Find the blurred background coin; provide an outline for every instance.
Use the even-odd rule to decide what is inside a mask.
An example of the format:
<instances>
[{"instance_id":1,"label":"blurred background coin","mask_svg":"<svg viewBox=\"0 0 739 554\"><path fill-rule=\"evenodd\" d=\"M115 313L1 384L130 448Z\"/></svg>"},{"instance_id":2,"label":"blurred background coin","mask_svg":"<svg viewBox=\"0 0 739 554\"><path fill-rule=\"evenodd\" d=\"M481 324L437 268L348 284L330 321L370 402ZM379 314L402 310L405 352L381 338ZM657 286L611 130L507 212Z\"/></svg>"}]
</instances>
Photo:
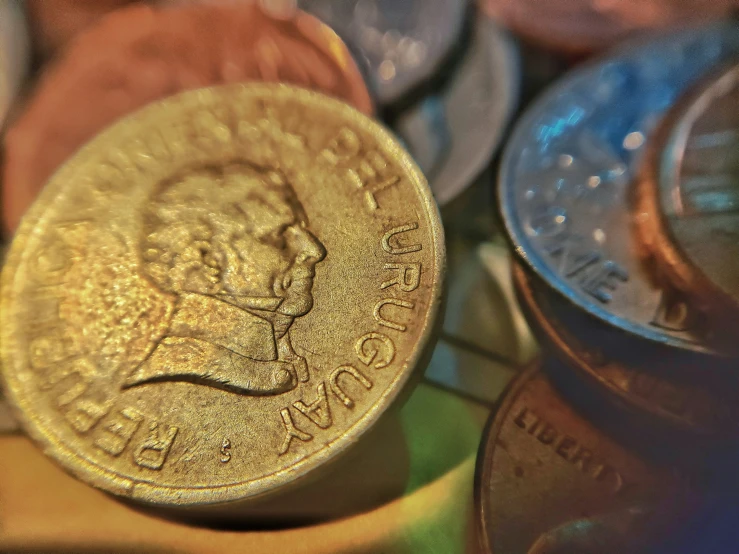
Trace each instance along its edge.
<instances>
[{"instance_id":1,"label":"blurred background coin","mask_svg":"<svg viewBox=\"0 0 739 554\"><path fill-rule=\"evenodd\" d=\"M735 0L548 0L544 2L537 0L478 0L486 14L509 26L527 39L543 47L573 54L587 54L611 45L635 33L652 31L695 24L706 20L719 18L728 14L738 6Z\"/></svg>"},{"instance_id":2,"label":"blurred background coin","mask_svg":"<svg viewBox=\"0 0 739 554\"><path fill-rule=\"evenodd\" d=\"M513 272L515 285L532 327L550 353L562 360L563 364L551 364L552 368L573 372L591 385L572 390L572 395L605 397L618 408L630 412L639 432L653 433L664 431L676 432L678 442L685 443L685 433L734 441L739 435L739 415L734 398L735 384L731 385L728 361L703 354L687 352L631 337L626 333L617 331L574 306L520 266L515 264ZM602 412L602 403L594 399L590 404Z\"/></svg>"},{"instance_id":3,"label":"blurred background coin","mask_svg":"<svg viewBox=\"0 0 739 554\"><path fill-rule=\"evenodd\" d=\"M248 501L295 487L304 477L326 474L329 463L347 452L411 389L431 354L439 320L445 260L442 225L428 185L409 156L386 130L347 104L321 94L285 85L255 83L196 90L153 104L107 129L84 147L56 173L14 239L3 273L1 321L4 392L18 410L25 430L47 454L79 478L110 493L151 506L198 509L227 502ZM378 173L365 173L370 163Z\"/></svg>"},{"instance_id":4,"label":"blurred background coin","mask_svg":"<svg viewBox=\"0 0 739 554\"><path fill-rule=\"evenodd\" d=\"M35 48L43 58L47 58L64 48L73 37L113 10L135 2L133 0L29 0L25 4L34 38Z\"/></svg>"},{"instance_id":5,"label":"blurred background coin","mask_svg":"<svg viewBox=\"0 0 739 554\"><path fill-rule=\"evenodd\" d=\"M498 146L517 106L521 76L518 50L504 30L486 17L476 17L468 49L439 90L435 90L401 113L393 126L423 170L440 205L445 205L474 182L489 162Z\"/></svg>"},{"instance_id":6,"label":"blurred background coin","mask_svg":"<svg viewBox=\"0 0 739 554\"><path fill-rule=\"evenodd\" d=\"M564 78L539 99L518 124L504 154L500 176L499 200L505 223L517 254L531 270L574 304L615 327L644 338L686 350L711 351L710 339L682 304L672 305L669 294L653 282L638 253L637 242L630 230L631 213L627 199L630 184L645 147L660 117L692 83L728 56L739 52L739 27L729 22L669 35L625 48Z\"/></svg>"},{"instance_id":7,"label":"blurred background coin","mask_svg":"<svg viewBox=\"0 0 739 554\"><path fill-rule=\"evenodd\" d=\"M22 10L22 4L16 0L7 0L0 3L0 130L3 129L8 113L23 84L29 69L30 63L29 37L26 22Z\"/></svg>"},{"instance_id":8,"label":"blurred background coin","mask_svg":"<svg viewBox=\"0 0 739 554\"><path fill-rule=\"evenodd\" d=\"M695 91L677 105L666 118L635 190L637 201L634 217L639 239L653 259L659 275L667 284L686 294L698 310L705 312L710 325L736 341L735 321L739 314L739 192L739 64L735 63L700 83Z\"/></svg>"},{"instance_id":9,"label":"blurred background coin","mask_svg":"<svg viewBox=\"0 0 739 554\"><path fill-rule=\"evenodd\" d=\"M61 163L98 132L124 115L153 101L184 90L215 84L258 80L287 82L318 90L347 101L365 113L372 113L372 103L361 75L342 41L327 27L310 15L297 11L287 18L278 18L262 10L258 3L240 2L214 5L197 5L156 9L145 6L134 6L113 12L79 37L41 79L25 111L5 137L5 163L3 179L4 221L9 230L15 230L21 217L45 182Z\"/></svg>"},{"instance_id":10,"label":"blurred background coin","mask_svg":"<svg viewBox=\"0 0 739 554\"><path fill-rule=\"evenodd\" d=\"M508 390L488 424L479 452L475 488L476 521L482 552L513 554L567 552L614 552L610 550L575 550L577 533L583 534L589 525L595 538L619 538L619 529L626 545L642 520L639 513L645 505L661 511L666 506L678 511L679 500L689 492L687 485L671 468L652 465L632 451L615 442L567 404L537 366L520 375ZM569 527L569 533L558 532Z\"/></svg>"},{"instance_id":11,"label":"blurred background coin","mask_svg":"<svg viewBox=\"0 0 739 554\"><path fill-rule=\"evenodd\" d=\"M314 14L337 31L342 38L355 43L360 52L369 62L373 79L373 87L381 104L389 104L397 101L413 90L431 79L455 47L463 32L467 3L463 0L343 0L339 2L331 0L298 0L298 6Z\"/></svg>"}]
</instances>

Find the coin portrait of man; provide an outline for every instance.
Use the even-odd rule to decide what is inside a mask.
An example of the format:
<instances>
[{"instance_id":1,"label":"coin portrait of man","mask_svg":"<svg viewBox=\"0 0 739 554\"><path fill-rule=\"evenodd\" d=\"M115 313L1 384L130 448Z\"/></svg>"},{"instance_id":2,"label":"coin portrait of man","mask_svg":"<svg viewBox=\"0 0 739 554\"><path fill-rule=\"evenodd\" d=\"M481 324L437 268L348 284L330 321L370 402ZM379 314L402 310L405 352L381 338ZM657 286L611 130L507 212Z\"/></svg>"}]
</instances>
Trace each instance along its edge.
<instances>
[{"instance_id":1,"label":"coin portrait of man","mask_svg":"<svg viewBox=\"0 0 739 554\"><path fill-rule=\"evenodd\" d=\"M174 309L167 333L150 354L130 375L124 388L159 382L187 382L214 387L246 395L274 395L287 392L309 379L306 361L293 350L289 332L294 319L306 315L313 307L312 289L316 265L327 255L324 247L308 228L308 220L293 188L280 172L254 167L241 162L224 167L207 167L190 171L165 183L150 200L144 216L141 248L144 274L158 289L175 296Z\"/></svg>"}]
</instances>

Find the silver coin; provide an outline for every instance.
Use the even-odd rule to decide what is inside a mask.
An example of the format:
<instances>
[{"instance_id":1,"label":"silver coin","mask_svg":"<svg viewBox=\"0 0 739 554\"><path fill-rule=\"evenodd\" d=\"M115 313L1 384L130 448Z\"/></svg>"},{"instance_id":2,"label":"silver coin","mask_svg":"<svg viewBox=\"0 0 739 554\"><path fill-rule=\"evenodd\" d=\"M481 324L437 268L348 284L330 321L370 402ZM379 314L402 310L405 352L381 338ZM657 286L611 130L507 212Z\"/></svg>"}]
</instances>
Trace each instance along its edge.
<instances>
[{"instance_id":1,"label":"silver coin","mask_svg":"<svg viewBox=\"0 0 739 554\"><path fill-rule=\"evenodd\" d=\"M3 126L7 114L22 85L30 64L29 36L26 22L23 13L21 3L16 0L5 0L0 3L0 130Z\"/></svg>"},{"instance_id":2,"label":"silver coin","mask_svg":"<svg viewBox=\"0 0 739 554\"><path fill-rule=\"evenodd\" d=\"M504 30L488 18L481 16L476 19L469 49L447 86L440 92L424 99L403 113L394 126L395 130L403 140L427 177L438 204L445 205L471 184L489 162L500 143L503 134L517 105L520 80L520 55L515 44Z\"/></svg>"},{"instance_id":3,"label":"silver coin","mask_svg":"<svg viewBox=\"0 0 739 554\"><path fill-rule=\"evenodd\" d=\"M692 320L684 304L670 305L667 293L654 285L641 261L631 226L627 192L645 146L659 119L685 89L718 62L739 51L739 27L727 22L664 36L649 42L634 44L571 74L538 100L517 127L505 152L500 177L499 197L505 223L519 255L542 278L577 305L610 324L645 338L690 350L705 351L711 348L699 329L686 323Z\"/></svg>"},{"instance_id":4,"label":"silver coin","mask_svg":"<svg viewBox=\"0 0 739 554\"><path fill-rule=\"evenodd\" d=\"M299 0L298 5L303 9L317 16L333 28L343 38L355 44L369 63L378 99L381 104L388 104L396 101L421 83L432 77L460 37L463 28L467 2L462 0Z\"/></svg>"}]
</instances>

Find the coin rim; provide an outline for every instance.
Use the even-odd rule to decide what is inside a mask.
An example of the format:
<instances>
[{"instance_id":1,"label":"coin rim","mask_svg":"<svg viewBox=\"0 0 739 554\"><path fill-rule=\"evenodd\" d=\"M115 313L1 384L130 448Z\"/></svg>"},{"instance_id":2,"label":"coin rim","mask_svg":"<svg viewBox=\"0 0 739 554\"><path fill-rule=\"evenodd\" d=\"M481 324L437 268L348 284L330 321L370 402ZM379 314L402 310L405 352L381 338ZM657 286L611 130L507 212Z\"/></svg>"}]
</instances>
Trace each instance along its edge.
<instances>
[{"instance_id":1,"label":"coin rim","mask_svg":"<svg viewBox=\"0 0 739 554\"><path fill-rule=\"evenodd\" d=\"M535 290L537 283L531 282L538 277L529 273L520 262L514 262L512 272L516 293L523 311L540 343L547 346L565 366L564 370L573 371L595 387L597 393L602 394L620 410L625 410L638 416L646 416L657 425L669 425L681 432L688 432L701 437L713 437L720 434L720 430L701 424L692 424L675 414L647 401L640 401L601 375L582 354L577 344L567 339L568 333L561 333L558 329L564 327L555 315L550 315L555 309L542 305ZM610 359L608 365L627 366L623 362ZM646 373L636 369L632 369L636 373ZM581 315L592 317L588 314Z\"/></svg>"},{"instance_id":2,"label":"coin rim","mask_svg":"<svg viewBox=\"0 0 739 554\"><path fill-rule=\"evenodd\" d=\"M646 157L637 178L633 184L635 217L632 218L637 235L648 255L657 263L655 277L686 294L694 303L698 310L711 314L717 314L721 320L734 320L739 312L739 297L722 290L702 270L681 246L661 208L662 186L666 179L675 179L673 149L683 136L690 135L690 129L714 95L714 91L728 81L739 85L739 58L733 62L721 64L718 70L707 73L673 106L662 120L646 153Z\"/></svg>"},{"instance_id":3,"label":"coin rim","mask_svg":"<svg viewBox=\"0 0 739 554\"><path fill-rule=\"evenodd\" d=\"M398 397L405 397L406 386L423 372L422 361L430 355L435 342L434 331L440 319L445 268L445 247L443 229L438 209L424 176L410 156L387 129L349 105L323 94L291 85L257 82L245 84L234 84L187 91L146 106L122 119L99 134L79 150L53 174L49 182L24 218L14 239L0 281L0 347L2 358L0 382L23 429L45 453L63 466L65 470L89 484L136 501L156 506L199 506L260 498L272 493L281 492L313 475L321 465L339 458L356 442L372 428ZM14 302L14 284L17 266L25 260L24 248L55 199L65 196L64 185L78 169L100 146L140 130L144 119L163 111L174 109L183 102L195 102L195 97L212 101L238 94L269 98L287 98L306 105L329 109L349 123L358 123L391 153L419 198L419 207L425 209L430 225L429 232L433 247L430 257L435 263L428 295L428 307L414 350L378 399L357 422L324 446L294 464L254 480L209 487L196 486L186 487L157 485L127 477L76 454L71 446L65 445L53 432L54 424L44 423L43 419L15 387L17 376L9 369L17 366L10 348L14 348L16 331L12 319L6 316Z\"/></svg>"},{"instance_id":4,"label":"coin rim","mask_svg":"<svg viewBox=\"0 0 739 554\"><path fill-rule=\"evenodd\" d=\"M692 351L703 352L714 352L708 345L653 330L642 324L629 324L626 318L612 313L587 298L573 287L567 286L566 281L545 265L543 257L537 254L532 255L522 245L526 242L533 246L525 233L513 201L513 192L517 189L512 161L523 144L529 144L527 138L535 122L547 109L553 99L568 92L574 82L594 77L594 73L605 64L627 57L633 58L640 48L659 46L663 48L693 38L719 35L721 42L725 43L732 37L737 38L739 27L731 23L721 22L670 33L662 33L655 36L638 38L569 72L537 98L518 121L508 140L502 156L497 185L499 208L508 239L516 255L553 290L562 295L577 306L610 325L634 334L648 340ZM623 209L629 210L626 201ZM534 258L542 260L537 262Z\"/></svg>"},{"instance_id":5,"label":"coin rim","mask_svg":"<svg viewBox=\"0 0 739 554\"><path fill-rule=\"evenodd\" d=\"M497 444L497 440L507 415L530 380L540 373L544 374L542 357L537 357L517 376L509 383L501 395L499 400L495 403L481 436L480 445L477 456L474 480L474 487L475 523L478 546L486 553L493 554L492 541L492 533L489 528L484 491L490 481L493 468L492 459Z\"/></svg>"}]
</instances>

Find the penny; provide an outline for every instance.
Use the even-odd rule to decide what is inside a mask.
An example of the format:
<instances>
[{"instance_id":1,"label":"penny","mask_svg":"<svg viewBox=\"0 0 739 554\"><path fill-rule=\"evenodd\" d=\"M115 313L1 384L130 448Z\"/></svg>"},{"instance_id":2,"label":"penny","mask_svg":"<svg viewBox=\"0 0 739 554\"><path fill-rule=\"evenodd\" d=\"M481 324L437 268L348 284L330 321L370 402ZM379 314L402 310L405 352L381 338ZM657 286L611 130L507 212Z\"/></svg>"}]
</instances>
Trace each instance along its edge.
<instances>
[{"instance_id":1,"label":"penny","mask_svg":"<svg viewBox=\"0 0 739 554\"><path fill-rule=\"evenodd\" d=\"M26 8L37 47L43 56L49 56L67 45L75 36L110 12L133 2L133 0L44 0L25 2Z\"/></svg>"},{"instance_id":2,"label":"penny","mask_svg":"<svg viewBox=\"0 0 739 554\"><path fill-rule=\"evenodd\" d=\"M655 425L666 426L679 432L689 432L705 436L732 438L739 435L739 416L733 398L722 398L721 388L727 384L716 378L708 387L706 372L713 364L715 373L727 370L727 361L701 354L686 352L661 345L637 340L622 333L614 332L611 328L569 304L565 299L549 290L516 263L513 270L514 281L520 298L533 328L542 342L564 362L563 370L569 370L596 387L587 391L603 394L620 409L630 411L641 421L650 417Z\"/></svg>"},{"instance_id":3,"label":"penny","mask_svg":"<svg viewBox=\"0 0 739 554\"><path fill-rule=\"evenodd\" d=\"M430 355L443 285L444 243L439 214L425 179L389 132L350 106L327 96L286 85L254 83L203 89L160 101L113 125L87 144L55 174L16 235L3 272L0 326L5 392L21 414L23 427L42 449L71 473L103 490L138 502L171 507L212 505L284 491L347 452L408 389Z\"/></svg>"},{"instance_id":4,"label":"penny","mask_svg":"<svg viewBox=\"0 0 739 554\"><path fill-rule=\"evenodd\" d=\"M621 539L617 544L633 546L639 537L635 533L650 510L662 511L664 506L688 493L687 485L671 468L653 465L630 450L615 442L570 407L561 397L542 371L535 367L522 374L508 391L488 424L478 456L475 489L476 521L482 552L514 554L561 552L635 552L640 550L614 548L614 539ZM605 540L600 549L584 548L591 538Z\"/></svg>"},{"instance_id":5,"label":"penny","mask_svg":"<svg viewBox=\"0 0 739 554\"><path fill-rule=\"evenodd\" d=\"M396 131L408 146L429 180L436 199L442 206L448 203L467 187L471 185L490 161L501 140L517 105L520 79L520 61L517 49L505 32L495 22L481 16L476 18L469 48L446 85L405 111L394 125Z\"/></svg>"},{"instance_id":6,"label":"penny","mask_svg":"<svg viewBox=\"0 0 739 554\"><path fill-rule=\"evenodd\" d=\"M337 2L330 0L298 0L298 5L320 18L337 31L339 35L354 42L371 67L374 88L381 104L389 104L397 101L432 77L450 54L463 32L466 4L463 0L344 0Z\"/></svg>"},{"instance_id":7,"label":"penny","mask_svg":"<svg viewBox=\"0 0 739 554\"><path fill-rule=\"evenodd\" d=\"M250 3L201 5L156 9L145 6L134 6L114 12L79 37L42 79L26 111L8 133L5 143L4 192L4 220L10 230L15 229L21 217L45 182L61 163L99 131L122 116L151 102L183 90L216 84L258 80L287 82L322 91L349 102L365 113L372 113L372 103L362 77L342 41L327 27L311 16L299 11L289 18L277 18L262 10L258 4Z\"/></svg>"},{"instance_id":8,"label":"penny","mask_svg":"<svg viewBox=\"0 0 739 554\"><path fill-rule=\"evenodd\" d=\"M22 85L30 64L29 42L28 31L20 2L13 0L0 2L0 130L4 127L8 113Z\"/></svg>"},{"instance_id":9,"label":"penny","mask_svg":"<svg viewBox=\"0 0 739 554\"><path fill-rule=\"evenodd\" d=\"M678 103L664 121L651 149L635 191L637 202L634 218L640 239L656 264L659 275L668 284L688 295L696 308L706 313L709 320L717 320L715 325L728 326L723 331L735 337L733 323L739 310L739 253L737 247L739 220L736 215L739 204L739 110L739 65L733 64L717 74L708 78L691 94Z\"/></svg>"},{"instance_id":10,"label":"penny","mask_svg":"<svg viewBox=\"0 0 739 554\"><path fill-rule=\"evenodd\" d=\"M593 64L578 69L545 93L520 121L504 153L500 176L499 200L505 224L515 248L525 265L571 302L601 320L634 335L687 350L711 351L711 339L682 303L673 304L669 293L653 282L638 253L637 239L629 232L631 213L627 199L631 182L659 118L674 101L711 66L739 50L739 27L728 22L670 35L625 48Z\"/></svg>"},{"instance_id":11,"label":"penny","mask_svg":"<svg viewBox=\"0 0 739 554\"><path fill-rule=\"evenodd\" d=\"M624 39L633 34L689 25L724 16L736 8L736 2L732 0L555 0L544 2L533 0L479 0L483 10L492 17L503 22L528 39L546 48L577 54L589 53L606 47Z\"/></svg>"}]
</instances>

